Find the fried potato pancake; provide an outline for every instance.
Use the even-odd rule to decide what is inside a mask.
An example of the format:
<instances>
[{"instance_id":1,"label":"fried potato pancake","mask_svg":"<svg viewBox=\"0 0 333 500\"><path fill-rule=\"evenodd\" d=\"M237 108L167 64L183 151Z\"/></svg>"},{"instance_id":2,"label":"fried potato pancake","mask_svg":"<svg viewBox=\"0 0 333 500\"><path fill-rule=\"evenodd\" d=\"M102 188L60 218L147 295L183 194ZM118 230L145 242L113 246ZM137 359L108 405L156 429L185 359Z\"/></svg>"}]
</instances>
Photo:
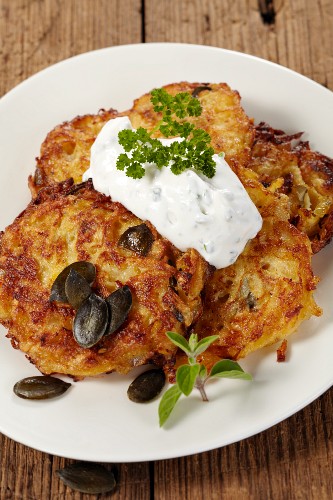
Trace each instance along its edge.
<instances>
[{"instance_id":1,"label":"fried potato pancake","mask_svg":"<svg viewBox=\"0 0 333 500\"><path fill-rule=\"evenodd\" d=\"M43 187L72 178L75 183L81 182L83 173L89 168L90 149L98 133L107 121L118 116L128 115L135 129L141 126L151 130L157 124L161 116L153 111L153 107L150 101L150 94L146 94L134 102L132 109L119 114L115 110L103 111L96 115L85 115L59 125L48 134L42 145L34 176L30 177L29 184L33 197ZM247 116L241 106L239 93L232 90L225 84L212 84L188 83L184 82L165 86L165 90L173 95L180 92L198 92L197 97L200 101L203 109L202 116L190 119L198 127L205 129L210 135L212 139L212 145L216 152L225 152L227 161L232 165L239 163L243 165L247 164L249 160L254 137L254 127L252 121Z\"/></svg>"},{"instance_id":2,"label":"fried potato pancake","mask_svg":"<svg viewBox=\"0 0 333 500\"><path fill-rule=\"evenodd\" d=\"M77 117L70 121L67 121L57 126L48 133L41 146L40 155L37 159L37 163L34 175L29 177L29 185L32 195L36 196L39 190L43 187L51 185L72 178L76 184L82 182L82 174L89 168L90 160L90 149L102 127L109 120L116 117L118 115L117 111L111 109L106 111L102 110L96 115L91 114Z\"/></svg>"},{"instance_id":3,"label":"fried potato pancake","mask_svg":"<svg viewBox=\"0 0 333 500\"><path fill-rule=\"evenodd\" d=\"M301 231L307 234L311 241L313 253L316 253L329 243L333 234L333 160L317 152L311 150L308 142L300 142L301 133L289 135L280 130L275 130L265 123L261 123L256 127L255 140L252 150L252 157L248 167L258 173L260 181L270 189L286 194L290 202L290 222ZM293 142L297 143L294 147Z\"/></svg>"},{"instance_id":4,"label":"fried potato pancake","mask_svg":"<svg viewBox=\"0 0 333 500\"><path fill-rule=\"evenodd\" d=\"M73 187L71 182L67 181L54 187L41 190L38 196L16 220L2 234L0 244L0 321L6 327L13 346L22 350L43 374L62 373L78 378L114 371L126 373L134 367L151 362L162 365L174 355L175 349L164 333L171 330L184 334L185 330L195 321L202 311L201 292L210 267L194 249L183 253L178 250L167 240L161 237L149 222L145 222L153 234L154 240L148 255L144 256L118 245L119 237L129 228L143 223L120 204L95 191L89 183ZM123 325L112 335L104 337L92 348L81 348L73 338L72 325L75 313L71 305L49 301L51 287L58 274L70 263L83 260L91 262L96 266L97 274L93 289L96 294L105 297L122 285L128 285L132 293L133 303L128 317Z\"/></svg>"},{"instance_id":5,"label":"fried potato pancake","mask_svg":"<svg viewBox=\"0 0 333 500\"><path fill-rule=\"evenodd\" d=\"M285 194L274 193L264 188L256 178L254 172L244 169L238 173L250 195L260 211L263 218L263 227L256 237L249 241L245 249L234 264L226 268L214 271L213 275L208 281L204 290L204 311L193 329L200 338L210 335L219 335L219 339L211 347L205 356L208 365L210 358L229 358L237 360L256 350L274 343L293 333L303 321L313 315L320 316L321 310L314 301L313 292L318 280L313 274L311 266L312 251L308 237L288 222L288 199Z\"/></svg>"}]
</instances>

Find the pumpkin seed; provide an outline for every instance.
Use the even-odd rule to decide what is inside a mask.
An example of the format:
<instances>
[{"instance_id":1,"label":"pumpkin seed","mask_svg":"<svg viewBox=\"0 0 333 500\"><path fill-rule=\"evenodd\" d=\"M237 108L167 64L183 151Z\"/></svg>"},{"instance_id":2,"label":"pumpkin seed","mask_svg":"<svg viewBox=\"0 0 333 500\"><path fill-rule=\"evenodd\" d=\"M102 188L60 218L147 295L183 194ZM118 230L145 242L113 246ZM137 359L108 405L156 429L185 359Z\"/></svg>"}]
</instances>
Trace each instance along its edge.
<instances>
[{"instance_id":1,"label":"pumpkin seed","mask_svg":"<svg viewBox=\"0 0 333 500\"><path fill-rule=\"evenodd\" d=\"M182 322L180 323L184 322L184 318L183 314L177 309L175 307L173 311L174 317L175 317L177 321Z\"/></svg>"},{"instance_id":2,"label":"pumpkin seed","mask_svg":"<svg viewBox=\"0 0 333 500\"><path fill-rule=\"evenodd\" d=\"M249 286L248 279L244 278L241 285L240 291L242 295L245 299L246 303L250 310L252 310L256 307L257 303L257 301L254 295L250 289Z\"/></svg>"},{"instance_id":3,"label":"pumpkin seed","mask_svg":"<svg viewBox=\"0 0 333 500\"><path fill-rule=\"evenodd\" d=\"M142 256L146 256L149 252L152 246L154 239L152 232L146 224L142 224L128 228L123 234L122 234L117 244L122 247L132 251Z\"/></svg>"},{"instance_id":4,"label":"pumpkin seed","mask_svg":"<svg viewBox=\"0 0 333 500\"><path fill-rule=\"evenodd\" d=\"M84 261L79 261L73 263L66 267L62 271L55 280L53 284L51 289L50 300L51 302L55 301L59 302L68 303L68 299L65 290L65 286L66 280L72 268L78 273L84 278L85 278L90 286L95 281L96 271L95 267L92 263Z\"/></svg>"},{"instance_id":5,"label":"pumpkin seed","mask_svg":"<svg viewBox=\"0 0 333 500\"><path fill-rule=\"evenodd\" d=\"M71 464L63 468L56 471L57 475L63 482L67 486L72 489L83 493L94 494L96 495L109 492L115 489L116 483L114 473L108 470L101 465L95 463L85 462L79 462L77 463Z\"/></svg>"},{"instance_id":6,"label":"pumpkin seed","mask_svg":"<svg viewBox=\"0 0 333 500\"><path fill-rule=\"evenodd\" d=\"M60 379L50 376L31 376L23 379L19 381L14 385L13 390L16 395L24 399L35 399L33 400L50 399L59 396L65 392L72 384L65 382Z\"/></svg>"},{"instance_id":7,"label":"pumpkin seed","mask_svg":"<svg viewBox=\"0 0 333 500\"><path fill-rule=\"evenodd\" d=\"M84 277L72 268L71 268L69 273L65 282L65 292L69 303L74 309L78 309L80 306L90 295L92 293L90 285Z\"/></svg>"},{"instance_id":8,"label":"pumpkin seed","mask_svg":"<svg viewBox=\"0 0 333 500\"><path fill-rule=\"evenodd\" d=\"M197 98L200 93L201 92L205 90L211 91L212 89L211 87L207 86L198 86L197 89L196 87L192 93L192 97L195 98Z\"/></svg>"},{"instance_id":9,"label":"pumpkin seed","mask_svg":"<svg viewBox=\"0 0 333 500\"><path fill-rule=\"evenodd\" d=\"M94 345L99 341L104 334L108 325L109 315L107 303L104 299L92 293L80 306L75 316L73 328L73 334L76 341L81 347L86 348L92 347Z\"/></svg>"},{"instance_id":10,"label":"pumpkin seed","mask_svg":"<svg viewBox=\"0 0 333 500\"><path fill-rule=\"evenodd\" d=\"M162 369L154 369L145 372L139 375L130 385L128 389L127 394L130 400L134 402L141 403L147 402L155 398L162 390L165 384L165 375Z\"/></svg>"},{"instance_id":11,"label":"pumpkin seed","mask_svg":"<svg viewBox=\"0 0 333 500\"><path fill-rule=\"evenodd\" d=\"M110 322L105 335L111 334L114 332L123 324L127 317L132 305L132 296L130 288L126 285L116 290L105 299L109 307Z\"/></svg>"}]
</instances>

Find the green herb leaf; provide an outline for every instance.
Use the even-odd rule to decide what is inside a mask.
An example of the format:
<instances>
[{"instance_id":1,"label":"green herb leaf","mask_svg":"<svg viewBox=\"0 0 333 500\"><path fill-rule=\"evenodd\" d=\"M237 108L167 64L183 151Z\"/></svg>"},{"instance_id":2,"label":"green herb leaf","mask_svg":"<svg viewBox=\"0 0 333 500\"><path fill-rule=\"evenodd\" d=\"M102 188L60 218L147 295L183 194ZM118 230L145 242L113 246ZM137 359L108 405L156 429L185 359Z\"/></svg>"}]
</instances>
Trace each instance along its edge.
<instances>
[{"instance_id":1,"label":"green herb leaf","mask_svg":"<svg viewBox=\"0 0 333 500\"><path fill-rule=\"evenodd\" d=\"M207 376L207 370L205 366L201 364L200 367L199 376L201 379L205 379Z\"/></svg>"},{"instance_id":2,"label":"green herb leaf","mask_svg":"<svg viewBox=\"0 0 333 500\"><path fill-rule=\"evenodd\" d=\"M145 170L141 165L139 162L134 162L132 163L127 168L127 174L128 176L133 178L136 179L142 178L145 174Z\"/></svg>"},{"instance_id":3,"label":"green herb leaf","mask_svg":"<svg viewBox=\"0 0 333 500\"><path fill-rule=\"evenodd\" d=\"M154 89L151 93L151 101L154 106L154 112L163 112L163 117L165 120L173 114L175 114L180 120L188 116L200 116L202 109L201 105L198 99L193 98L192 95L187 92L181 92L173 96L167 93L165 89L161 88L159 89Z\"/></svg>"},{"instance_id":4,"label":"green herb leaf","mask_svg":"<svg viewBox=\"0 0 333 500\"><path fill-rule=\"evenodd\" d=\"M189 342L190 352L193 353L196 349L198 341L198 335L193 333L190 335Z\"/></svg>"},{"instance_id":5,"label":"green herb leaf","mask_svg":"<svg viewBox=\"0 0 333 500\"><path fill-rule=\"evenodd\" d=\"M189 396L195 386L199 391L204 402L208 400L205 390L205 385L208 380L213 377L252 380L252 376L244 371L237 362L230 360L221 360L214 364L209 374L207 374L207 368L202 364L196 362L196 357L207 349L218 337L215 335L209 336L198 342L198 334L191 333L188 343L182 336L175 332L167 332L166 334L170 340L187 354L189 364L178 367L176 374L176 384L166 391L160 402L159 409L159 415L160 427L165 423L181 395Z\"/></svg>"},{"instance_id":6,"label":"green herb leaf","mask_svg":"<svg viewBox=\"0 0 333 500\"><path fill-rule=\"evenodd\" d=\"M192 365L182 365L177 369L176 379L178 386L181 391L185 396L189 396L194 388L195 382L200 370L200 364L196 364Z\"/></svg>"},{"instance_id":7,"label":"green herb leaf","mask_svg":"<svg viewBox=\"0 0 333 500\"><path fill-rule=\"evenodd\" d=\"M205 351L212 343L216 341L219 337L218 335L212 335L214 336L209 336L204 338L198 342L195 348L195 353L194 351L195 356L197 356Z\"/></svg>"},{"instance_id":8,"label":"green herb leaf","mask_svg":"<svg viewBox=\"0 0 333 500\"><path fill-rule=\"evenodd\" d=\"M166 421L169 417L177 402L182 393L179 388L177 384L175 384L166 391L161 399L158 410L159 416L159 426L163 426Z\"/></svg>"},{"instance_id":9,"label":"green herb leaf","mask_svg":"<svg viewBox=\"0 0 333 500\"><path fill-rule=\"evenodd\" d=\"M195 128L195 125L185 120L188 116L192 117L201 115L202 109L199 101L187 92L179 93L174 96L170 95L163 89L154 89L151 94L151 100L155 112L163 114L161 120L150 133L142 127L136 130L123 130L118 133L119 144L123 146L125 152L119 156L116 165L117 169L125 171L127 176L139 179L145 175L144 163L156 163L158 169L168 165L174 174L178 175L187 169L191 168L211 178L215 175L216 167L213 157L214 151L210 145L211 139L209 135L205 130ZM156 131L160 131L165 137L180 137L182 142L173 142L168 146L162 145L160 141L151 137Z\"/></svg>"},{"instance_id":10,"label":"green herb leaf","mask_svg":"<svg viewBox=\"0 0 333 500\"><path fill-rule=\"evenodd\" d=\"M238 363L230 360L222 360L215 363L210 373L210 377L229 378L248 380L252 380L252 376L248 373L243 370Z\"/></svg>"},{"instance_id":11,"label":"green herb leaf","mask_svg":"<svg viewBox=\"0 0 333 500\"><path fill-rule=\"evenodd\" d=\"M168 331L166 334L171 341L171 342L181 349L187 354L191 352L191 349L189 344L185 338L179 334L175 332Z\"/></svg>"}]
</instances>

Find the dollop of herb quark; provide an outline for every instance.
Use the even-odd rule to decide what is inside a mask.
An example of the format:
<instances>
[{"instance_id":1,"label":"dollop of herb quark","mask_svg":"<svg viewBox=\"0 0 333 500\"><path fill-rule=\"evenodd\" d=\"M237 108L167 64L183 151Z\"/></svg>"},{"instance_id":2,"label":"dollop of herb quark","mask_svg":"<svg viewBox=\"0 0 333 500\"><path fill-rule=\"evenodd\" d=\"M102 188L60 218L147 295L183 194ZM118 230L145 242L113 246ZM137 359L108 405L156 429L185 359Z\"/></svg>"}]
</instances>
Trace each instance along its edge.
<instances>
[{"instance_id":1,"label":"dollop of herb quark","mask_svg":"<svg viewBox=\"0 0 333 500\"><path fill-rule=\"evenodd\" d=\"M176 374L176 383L166 391L161 399L158 410L160 426L163 426L169 417L181 395L189 396L194 388L198 389L201 395L203 401L208 401L205 389L205 385L210 378L227 378L248 380L252 380L252 376L244 371L237 362L227 359L221 360L214 364L209 373L203 364L197 362L197 357L205 351L214 341L218 339L217 335L210 336L206 337L199 341L197 334L191 334L189 341L180 335L174 332L167 332L166 335L174 344L185 352L188 358L188 363L178 367Z\"/></svg>"},{"instance_id":2,"label":"dollop of herb quark","mask_svg":"<svg viewBox=\"0 0 333 500\"><path fill-rule=\"evenodd\" d=\"M144 163L155 163L158 169L168 165L176 176L187 169L192 168L210 178L215 175L216 167L213 158L214 151L210 144L211 138L207 132L186 121L186 117L196 117L201 115L202 109L200 101L187 92L182 92L172 96L163 89L156 89L151 92L151 101L155 112L163 114L161 119L149 133L145 128L141 127L136 130L121 130L118 135L119 144L123 146L125 153L119 155L116 166L120 170L125 171L127 176L135 179L142 178L145 174ZM179 142L173 142L167 146L162 144L159 140L151 137L158 130L165 138L176 137L183 139Z\"/></svg>"}]
</instances>

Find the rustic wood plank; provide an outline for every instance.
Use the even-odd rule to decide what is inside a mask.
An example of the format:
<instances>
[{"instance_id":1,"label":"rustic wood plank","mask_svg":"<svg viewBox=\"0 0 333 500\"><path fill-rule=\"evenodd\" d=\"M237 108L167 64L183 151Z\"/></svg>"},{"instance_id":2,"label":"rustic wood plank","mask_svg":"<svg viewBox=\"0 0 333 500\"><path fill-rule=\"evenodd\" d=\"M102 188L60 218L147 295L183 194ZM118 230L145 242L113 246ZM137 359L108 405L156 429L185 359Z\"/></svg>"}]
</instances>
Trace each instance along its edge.
<instances>
[{"instance_id":1,"label":"rustic wood plank","mask_svg":"<svg viewBox=\"0 0 333 500\"><path fill-rule=\"evenodd\" d=\"M251 54L284 65L305 75L328 87L333 89L333 3L329 0L273 0L272 3L275 7L275 21L271 24L264 23L260 14L258 0L237 1L233 0L184 0L177 2L147 0L145 10L145 37L147 42L172 42L193 43L216 46Z\"/></svg>"},{"instance_id":2,"label":"rustic wood plank","mask_svg":"<svg viewBox=\"0 0 333 500\"><path fill-rule=\"evenodd\" d=\"M108 46L141 42L141 0L100 0L96 2L92 0L0 0L0 63L1 67L0 90L0 96L26 78L40 70L59 61L80 53Z\"/></svg>"}]
</instances>

